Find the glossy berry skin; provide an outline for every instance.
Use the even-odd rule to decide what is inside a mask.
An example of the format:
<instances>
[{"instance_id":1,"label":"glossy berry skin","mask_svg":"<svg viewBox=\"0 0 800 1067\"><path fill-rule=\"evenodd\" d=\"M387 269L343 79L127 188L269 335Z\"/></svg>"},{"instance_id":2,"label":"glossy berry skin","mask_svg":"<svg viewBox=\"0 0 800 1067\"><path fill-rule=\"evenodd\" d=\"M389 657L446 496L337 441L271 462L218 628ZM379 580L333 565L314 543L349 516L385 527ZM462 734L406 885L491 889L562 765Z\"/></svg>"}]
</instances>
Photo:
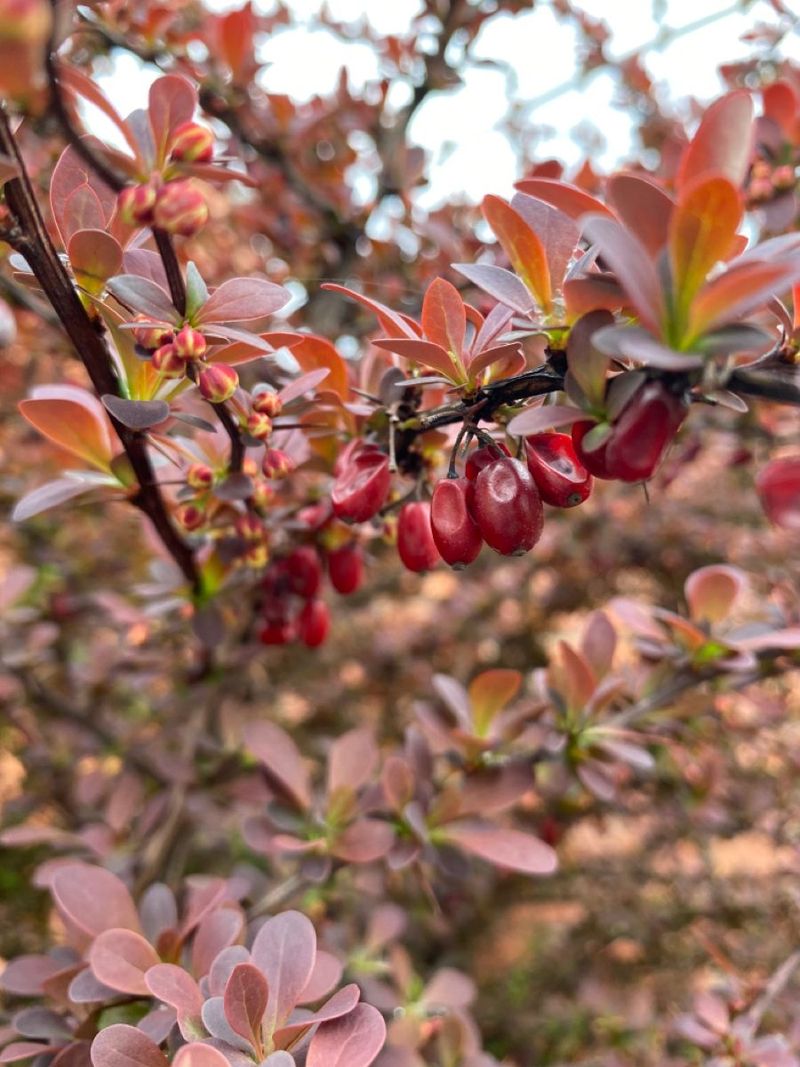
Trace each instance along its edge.
<instances>
[{"instance_id":1,"label":"glossy berry skin","mask_svg":"<svg viewBox=\"0 0 800 1067\"><path fill-rule=\"evenodd\" d=\"M435 487L431 503L431 527L434 542L442 558L447 564L456 569L461 569L474 561L482 548L483 540L479 528L470 512L467 501L467 492L472 483L465 478L443 479Z\"/></svg>"},{"instance_id":2,"label":"glossy berry skin","mask_svg":"<svg viewBox=\"0 0 800 1067\"><path fill-rule=\"evenodd\" d=\"M412 572L424 572L430 570L438 564L441 558L433 537L431 526L431 507L427 502L412 502L406 504L399 512L397 527L397 547L400 558L405 567Z\"/></svg>"},{"instance_id":3,"label":"glossy berry skin","mask_svg":"<svg viewBox=\"0 0 800 1067\"><path fill-rule=\"evenodd\" d=\"M501 555L520 555L531 549L541 536L543 525L543 507L536 485L526 466L515 458L503 457L483 469L476 478L472 506L473 514L484 541Z\"/></svg>"},{"instance_id":4,"label":"glossy berry skin","mask_svg":"<svg viewBox=\"0 0 800 1067\"><path fill-rule=\"evenodd\" d=\"M357 591L363 582L364 574L364 564L362 548L356 543L344 545L328 553L327 557L328 573L331 584L336 591L343 595L349 595Z\"/></svg>"},{"instance_id":5,"label":"glossy berry skin","mask_svg":"<svg viewBox=\"0 0 800 1067\"><path fill-rule=\"evenodd\" d=\"M609 470L606 457L608 441L604 442L599 448L592 450L584 449L583 440L590 431L598 424L591 420L581 420L573 424L571 436L577 458L584 468L594 476L606 480L610 480L615 477Z\"/></svg>"},{"instance_id":6,"label":"glossy berry skin","mask_svg":"<svg viewBox=\"0 0 800 1067\"><path fill-rule=\"evenodd\" d=\"M307 600L314 598L320 589L322 578L322 566L317 550L310 546L300 546L292 551L286 558L284 562L284 568L289 580L289 585L293 593Z\"/></svg>"},{"instance_id":7,"label":"glossy berry skin","mask_svg":"<svg viewBox=\"0 0 800 1067\"><path fill-rule=\"evenodd\" d=\"M388 456L376 448L370 447L353 455L335 479L331 494L334 515L342 521L353 523L363 522L373 517L385 503L389 493L391 481Z\"/></svg>"},{"instance_id":8,"label":"glossy berry skin","mask_svg":"<svg viewBox=\"0 0 800 1067\"><path fill-rule=\"evenodd\" d=\"M792 530L800 530L800 456L791 456L772 460L758 474L755 481L756 488L763 508L768 518L777 526Z\"/></svg>"},{"instance_id":9,"label":"glossy berry skin","mask_svg":"<svg viewBox=\"0 0 800 1067\"><path fill-rule=\"evenodd\" d=\"M268 646L277 645L283 645L291 643L295 637L295 631L293 626L289 621L285 620L268 620L259 631L258 637L261 643Z\"/></svg>"},{"instance_id":10,"label":"glossy berry skin","mask_svg":"<svg viewBox=\"0 0 800 1067\"><path fill-rule=\"evenodd\" d=\"M563 433L549 432L529 436L525 440L525 454L527 467L533 478L543 502L552 506L563 508L573 507L585 501L592 491L593 478L577 457L571 436Z\"/></svg>"},{"instance_id":11,"label":"glossy berry skin","mask_svg":"<svg viewBox=\"0 0 800 1067\"><path fill-rule=\"evenodd\" d=\"M321 600L309 600L304 606L297 619L297 633L300 640L309 648L317 647L325 641L330 629L330 614L326 603Z\"/></svg>"},{"instance_id":12,"label":"glossy berry skin","mask_svg":"<svg viewBox=\"0 0 800 1067\"><path fill-rule=\"evenodd\" d=\"M687 406L685 399L673 393L660 380L647 383L636 392L613 424L605 454L606 466L612 477L628 482L642 481L651 477L686 416Z\"/></svg>"},{"instance_id":13,"label":"glossy berry skin","mask_svg":"<svg viewBox=\"0 0 800 1067\"><path fill-rule=\"evenodd\" d=\"M495 447L489 446L485 446L477 449L468 457L465 469L465 473L468 480L473 481L482 470L491 463L503 455L510 456L510 452L505 444L498 442Z\"/></svg>"}]
</instances>

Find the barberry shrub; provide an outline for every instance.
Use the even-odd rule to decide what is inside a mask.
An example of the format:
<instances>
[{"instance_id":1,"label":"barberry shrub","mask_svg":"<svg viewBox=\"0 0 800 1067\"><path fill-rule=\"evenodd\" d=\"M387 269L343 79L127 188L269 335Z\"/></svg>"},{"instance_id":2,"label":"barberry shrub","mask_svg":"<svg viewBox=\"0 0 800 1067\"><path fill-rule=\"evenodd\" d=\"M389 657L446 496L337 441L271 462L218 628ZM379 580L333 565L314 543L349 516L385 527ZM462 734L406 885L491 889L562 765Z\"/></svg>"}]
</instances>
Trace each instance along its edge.
<instances>
[{"instance_id":1,"label":"barberry shrub","mask_svg":"<svg viewBox=\"0 0 800 1067\"><path fill-rule=\"evenodd\" d=\"M17 403L3 456L15 523L2 542L0 699L10 707L6 770L27 780L0 790L12 883L41 890L0 977L8 1020L0 1030L0 1062L71 1067L486 1067L582 1056L568 1041L559 1045L514 971L520 1020L480 1007L489 953L472 938L524 926L519 895L568 896L581 842L620 816L643 820L658 861L639 876L697 874L698 838L755 823L774 849L793 838L785 744L765 755L757 726L790 728L800 623L791 539L800 525L800 458L797 447L800 257L795 180L800 132L800 75L792 65L754 62L726 69L728 89L686 125L661 109L641 65L614 65L639 110L649 156L609 174L528 158L514 194L425 212L415 197L424 162L407 129L418 106L458 78L451 55L469 52L485 22L530 5L426 2L404 36L360 29L386 75L359 95L342 76L333 95L302 104L263 89L258 41L292 22L291 6L210 13L199 4L79 5L0 0L0 234L3 244L0 371ZM639 1042L637 1062L799 1067L800 1020L787 992L800 956L783 946L737 963L697 921L698 939L726 981L703 982ZM104 58L127 52L156 69L147 95L124 117L97 83ZM606 65L604 27L570 2L556 6L588 46L585 72ZM320 24L344 38L354 32L323 11ZM589 980L577 992L580 1010L599 999ZM663 852L682 833L696 852ZM553 967L543 994L564 995ZM414 79L411 103L389 89ZM508 971L520 959L497 938ZM765 763L757 788L742 772Z\"/></svg>"}]
</instances>

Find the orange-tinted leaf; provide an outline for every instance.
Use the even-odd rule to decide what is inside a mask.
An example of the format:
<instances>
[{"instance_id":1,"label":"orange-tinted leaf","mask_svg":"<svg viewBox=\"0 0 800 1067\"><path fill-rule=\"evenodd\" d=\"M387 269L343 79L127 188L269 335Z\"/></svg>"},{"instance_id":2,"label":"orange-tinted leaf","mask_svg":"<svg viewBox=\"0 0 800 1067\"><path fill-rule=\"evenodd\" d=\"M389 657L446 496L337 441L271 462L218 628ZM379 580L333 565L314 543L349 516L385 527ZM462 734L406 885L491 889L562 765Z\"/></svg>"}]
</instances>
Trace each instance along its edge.
<instances>
[{"instance_id":1,"label":"orange-tinted leaf","mask_svg":"<svg viewBox=\"0 0 800 1067\"><path fill-rule=\"evenodd\" d=\"M660 280L654 264L646 249L636 236L611 217L594 214L587 219L584 227L587 237L599 247L601 254L612 270L643 325L658 336L664 311L664 306Z\"/></svg>"},{"instance_id":2,"label":"orange-tinted leaf","mask_svg":"<svg viewBox=\"0 0 800 1067\"><path fill-rule=\"evenodd\" d=\"M746 585L745 575L738 568L722 565L710 565L694 571L688 578L685 584L685 594L692 619L701 622L716 623L726 619L734 603Z\"/></svg>"},{"instance_id":3,"label":"orange-tinted leaf","mask_svg":"<svg viewBox=\"0 0 800 1067\"><path fill-rule=\"evenodd\" d=\"M169 74L158 78L150 87L149 96L149 116L156 152L156 162L159 166L166 158L173 130L182 123L190 121L193 117L197 101L197 94L191 83L181 76Z\"/></svg>"},{"instance_id":4,"label":"orange-tinted leaf","mask_svg":"<svg viewBox=\"0 0 800 1067\"><path fill-rule=\"evenodd\" d=\"M539 238L517 212L505 200L491 195L484 198L482 205L483 214L509 259L515 271L534 295L543 311L549 311L552 298L550 272L543 244Z\"/></svg>"},{"instance_id":5,"label":"orange-tinted leaf","mask_svg":"<svg viewBox=\"0 0 800 1067\"><path fill-rule=\"evenodd\" d=\"M764 115L778 124L787 141L792 139L800 105L797 94L789 82L781 80L766 86L762 91Z\"/></svg>"},{"instance_id":6,"label":"orange-tinted leaf","mask_svg":"<svg viewBox=\"0 0 800 1067\"><path fill-rule=\"evenodd\" d=\"M96 294L102 290L106 280L119 271L122 263L122 250L118 242L109 234L103 230L90 230L77 231L70 240L67 249L68 256L77 280L81 286Z\"/></svg>"},{"instance_id":7,"label":"orange-tinted leaf","mask_svg":"<svg viewBox=\"0 0 800 1067\"><path fill-rule=\"evenodd\" d=\"M511 199L511 206L525 221L541 241L544 248L552 286L558 291L567 272L568 267L579 241L579 230L573 219L544 201L523 193L518 193Z\"/></svg>"},{"instance_id":8,"label":"orange-tinted leaf","mask_svg":"<svg viewBox=\"0 0 800 1067\"><path fill-rule=\"evenodd\" d=\"M382 349L399 355L403 358L411 360L436 371L452 381L460 382L463 378L448 352L440 346L427 341L402 338L384 338L374 340L373 344Z\"/></svg>"},{"instance_id":9,"label":"orange-tinted leaf","mask_svg":"<svg viewBox=\"0 0 800 1067\"><path fill-rule=\"evenodd\" d=\"M109 471L113 453L108 419L100 404L93 396L77 388L67 386L38 388L32 398L20 402L19 409L24 418L46 437L60 447L104 471Z\"/></svg>"},{"instance_id":10,"label":"orange-tinted leaf","mask_svg":"<svg viewBox=\"0 0 800 1067\"><path fill-rule=\"evenodd\" d=\"M742 199L737 189L725 177L710 177L699 181L684 189L669 224L669 251L674 285L680 310L685 313L688 304L703 284L710 270L728 255L742 215Z\"/></svg>"},{"instance_id":11,"label":"orange-tinted leaf","mask_svg":"<svg viewBox=\"0 0 800 1067\"><path fill-rule=\"evenodd\" d=\"M726 177L738 188L745 178L750 157L752 136L753 107L750 95L746 90L736 90L716 101L707 109L695 135L684 153L678 173L677 184L680 189L697 178L718 175Z\"/></svg>"},{"instance_id":12,"label":"orange-tinted leaf","mask_svg":"<svg viewBox=\"0 0 800 1067\"><path fill-rule=\"evenodd\" d=\"M800 265L788 263L751 262L733 267L706 285L692 302L688 331L687 346L694 339L718 327L747 316L767 304L771 298L787 290L800 276Z\"/></svg>"},{"instance_id":13,"label":"orange-tinted leaf","mask_svg":"<svg viewBox=\"0 0 800 1067\"><path fill-rule=\"evenodd\" d=\"M81 97L97 108L110 120L120 133L128 145L136 159L140 159L140 149L131 129L92 80L74 66L59 62L57 66L58 81L62 87Z\"/></svg>"},{"instance_id":14,"label":"orange-tinted leaf","mask_svg":"<svg viewBox=\"0 0 800 1067\"><path fill-rule=\"evenodd\" d=\"M522 676L517 670L499 669L483 671L473 679L468 688L473 720L476 732L482 737L486 734L494 718L518 693L522 682Z\"/></svg>"},{"instance_id":15,"label":"orange-tinted leaf","mask_svg":"<svg viewBox=\"0 0 800 1067\"><path fill-rule=\"evenodd\" d=\"M551 662L548 672L549 682L563 698L569 711L582 711L589 702L596 687L596 680L589 664L582 654L578 652L562 640L558 645L558 657Z\"/></svg>"},{"instance_id":16,"label":"orange-tinted leaf","mask_svg":"<svg viewBox=\"0 0 800 1067\"><path fill-rule=\"evenodd\" d=\"M450 842L496 866L534 875L551 874L557 867L556 855L552 848L537 838L517 830L503 828L476 818L459 820L445 827L447 838Z\"/></svg>"},{"instance_id":17,"label":"orange-tinted leaf","mask_svg":"<svg viewBox=\"0 0 800 1067\"><path fill-rule=\"evenodd\" d=\"M303 371L307 373L323 368L328 369L330 373L325 379L325 389L335 393L342 401L346 400L349 394L349 379L347 363L339 354L332 342L315 335L302 336L299 342L290 339L291 352ZM281 335L264 335L273 340Z\"/></svg>"},{"instance_id":18,"label":"orange-tinted leaf","mask_svg":"<svg viewBox=\"0 0 800 1067\"><path fill-rule=\"evenodd\" d=\"M412 328L403 316L377 301L344 286L334 283L326 283L321 286L323 290L340 293L357 302L372 312L377 318L382 328L389 337L403 337L411 339L419 338L419 333Z\"/></svg>"},{"instance_id":19,"label":"orange-tinted leaf","mask_svg":"<svg viewBox=\"0 0 800 1067\"><path fill-rule=\"evenodd\" d=\"M450 353L455 362L461 359L466 333L466 312L462 298L453 285L443 278L436 278L427 289L423 302L421 319L425 338Z\"/></svg>"}]
</instances>

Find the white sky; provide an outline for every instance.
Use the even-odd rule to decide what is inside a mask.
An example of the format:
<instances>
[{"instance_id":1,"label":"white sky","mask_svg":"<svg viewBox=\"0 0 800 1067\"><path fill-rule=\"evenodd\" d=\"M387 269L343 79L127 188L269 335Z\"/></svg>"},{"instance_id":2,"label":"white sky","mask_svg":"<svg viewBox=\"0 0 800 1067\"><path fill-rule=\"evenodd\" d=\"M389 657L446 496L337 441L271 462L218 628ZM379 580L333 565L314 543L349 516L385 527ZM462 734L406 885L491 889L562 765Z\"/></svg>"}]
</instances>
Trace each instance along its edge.
<instances>
[{"instance_id":1,"label":"white sky","mask_svg":"<svg viewBox=\"0 0 800 1067\"><path fill-rule=\"evenodd\" d=\"M515 16L500 15L491 19L481 32L472 53L474 59L500 61L514 73L510 100L508 74L487 65L470 67L460 88L433 93L416 113L409 131L411 139L432 153L431 184L420 196L422 204L433 205L457 193L476 200L489 191L508 196L521 168L513 143L497 128L512 103L519 108L569 79L575 69L575 33L558 19L544 1L534 11ZM318 26L319 0L291 0L290 5L306 26L275 33L263 46L262 59L268 64L262 79L263 87L301 100L332 89L343 65L354 87L379 77L377 58L368 46L343 41ZM752 55L752 46L741 43L740 36L761 22L775 24L777 17L768 0L755 0L746 13L732 10L724 17L673 41L665 49L647 51L645 64L663 96L676 100L691 96L709 100L720 92L719 64ZM536 150L539 157L555 156L570 164L579 163L584 153L574 137L576 128L591 128L601 137L591 159L603 170L631 154L631 119L613 106L616 82L608 73L597 74L582 86L531 110L529 122L544 128ZM610 53L619 57L651 41L666 28L675 29L738 5L725 0L582 0L581 7L591 16L604 19L612 31ZM421 6L418 0L327 0L327 8L336 19L351 21L367 18L381 33L402 33ZM145 103L147 87L154 75L127 54L121 56L112 73L98 80L123 113ZM800 61L800 37L796 28L784 43L782 53ZM211 0L217 10L240 6L243 0ZM270 0L256 0L256 7L269 12ZM653 7L664 14L660 24L653 18ZM800 12L800 0L790 6Z\"/></svg>"}]
</instances>

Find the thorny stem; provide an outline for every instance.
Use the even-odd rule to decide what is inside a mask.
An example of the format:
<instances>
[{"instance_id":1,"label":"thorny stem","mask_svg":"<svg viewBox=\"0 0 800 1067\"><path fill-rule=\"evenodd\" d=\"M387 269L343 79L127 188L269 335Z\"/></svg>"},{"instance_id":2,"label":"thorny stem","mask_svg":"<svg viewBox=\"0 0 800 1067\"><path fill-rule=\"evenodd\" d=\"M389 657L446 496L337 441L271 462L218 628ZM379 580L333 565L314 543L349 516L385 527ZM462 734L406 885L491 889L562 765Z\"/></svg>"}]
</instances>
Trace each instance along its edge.
<instances>
[{"instance_id":1,"label":"thorny stem","mask_svg":"<svg viewBox=\"0 0 800 1067\"><path fill-rule=\"evenodd\" d=\"M0 108L0 151L14 159L18 166L20 176L9 180L4 187L6 204L21 233L14 246L26 259L86 368L98 396L120 394L101 321L90 318L52 244L34 194L33 189L6 112ZM109 416L136 476L138 487L131 499L149 518L162 542L195 592L200 590L200 578L191 548L182 539L173 525L157 483L148 453L146 438Z\"/></svg>"}]
</instances>

